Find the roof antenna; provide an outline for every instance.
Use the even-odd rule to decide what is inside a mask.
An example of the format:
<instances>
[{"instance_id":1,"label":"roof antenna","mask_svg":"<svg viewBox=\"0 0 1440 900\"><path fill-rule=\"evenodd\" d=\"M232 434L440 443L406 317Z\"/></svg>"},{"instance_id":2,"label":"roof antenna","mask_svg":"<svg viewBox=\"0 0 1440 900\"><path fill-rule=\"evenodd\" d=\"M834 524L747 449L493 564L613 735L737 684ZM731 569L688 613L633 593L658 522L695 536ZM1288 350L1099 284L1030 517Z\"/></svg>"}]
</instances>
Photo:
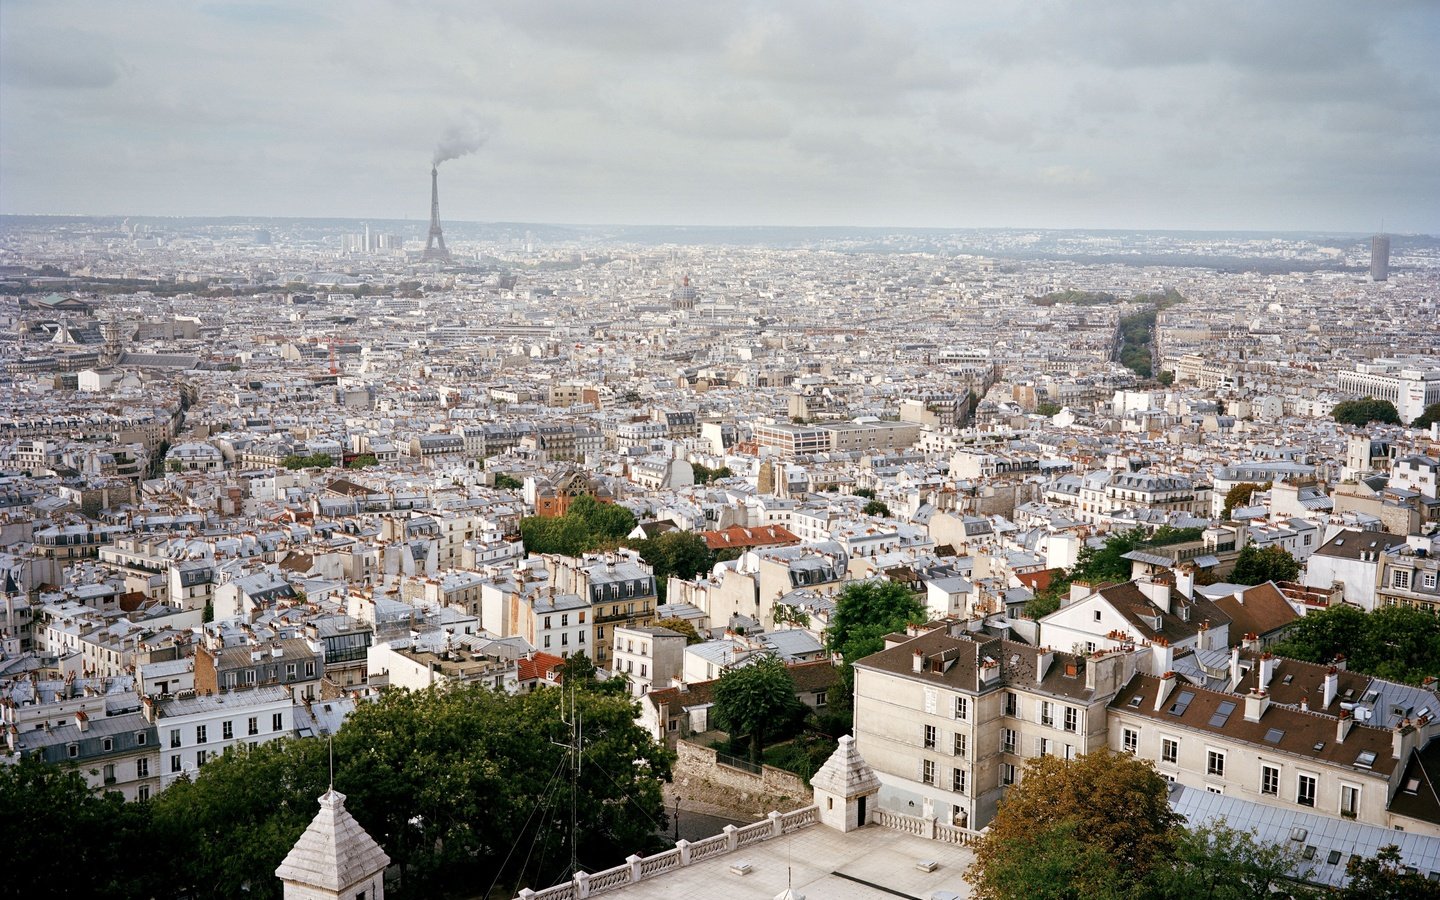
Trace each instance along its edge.
<instances>
[{"instance_id":1,"label":"roof antenna","mask_svg":"<svg viewBox=\"0 0 1440 900\"><path fill-rule=\"evenodd\" d=\"M333 744L333 733L328 735L329 755L329 791L334 792L334 767Z\"/></svg>"}]
</instances>

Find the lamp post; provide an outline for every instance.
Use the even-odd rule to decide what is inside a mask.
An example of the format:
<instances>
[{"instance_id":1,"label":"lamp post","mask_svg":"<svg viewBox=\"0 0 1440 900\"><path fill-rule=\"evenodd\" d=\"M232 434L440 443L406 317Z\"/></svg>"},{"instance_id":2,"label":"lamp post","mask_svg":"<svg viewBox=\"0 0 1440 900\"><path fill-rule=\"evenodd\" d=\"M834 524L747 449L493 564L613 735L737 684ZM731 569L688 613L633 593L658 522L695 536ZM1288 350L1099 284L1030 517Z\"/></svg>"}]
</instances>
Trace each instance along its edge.
<instances>
[{"instance_id":1,"label":"lamp post","mask_svg":"<svg viewBox=\"0 0 1440 900\"><path fill-rule=\"evenodd\" d=\"M678 816L681 800L682 799L678 794L674 797L673 806L673 812L672 816L674 827L674 837L677 842L680 838L680 834Z\"/></svg>"}]
</instances>

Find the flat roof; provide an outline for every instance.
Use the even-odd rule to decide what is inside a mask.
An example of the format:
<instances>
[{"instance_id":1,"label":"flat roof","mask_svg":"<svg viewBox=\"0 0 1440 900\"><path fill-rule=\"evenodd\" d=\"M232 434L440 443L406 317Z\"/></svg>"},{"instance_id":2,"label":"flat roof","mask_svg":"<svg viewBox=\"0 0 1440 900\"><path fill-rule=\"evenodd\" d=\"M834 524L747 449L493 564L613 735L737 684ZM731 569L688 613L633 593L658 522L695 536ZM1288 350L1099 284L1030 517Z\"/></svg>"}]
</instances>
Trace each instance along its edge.
<instances>
[{"instance_id":1,"label":"flat roof","mask_svg":"<svg viewBox=\"0 0 1440 900\"><path fill-rule=\"evenodd\" d=\"M780 838L757 843L605 894L630 900L712 900L772 900L788 887L815 900L891 900L898 895L927 900L937 891L948 891L964 899L973 894L962 875L975 856L968 848L926 839L872 824L846 834L822 825L813 825ZM744 861L752 867L747 875L732 875L730 867ZM939 863L934 872L919 871L915 864L922 859Z\"/></svg>"}]
</instances>

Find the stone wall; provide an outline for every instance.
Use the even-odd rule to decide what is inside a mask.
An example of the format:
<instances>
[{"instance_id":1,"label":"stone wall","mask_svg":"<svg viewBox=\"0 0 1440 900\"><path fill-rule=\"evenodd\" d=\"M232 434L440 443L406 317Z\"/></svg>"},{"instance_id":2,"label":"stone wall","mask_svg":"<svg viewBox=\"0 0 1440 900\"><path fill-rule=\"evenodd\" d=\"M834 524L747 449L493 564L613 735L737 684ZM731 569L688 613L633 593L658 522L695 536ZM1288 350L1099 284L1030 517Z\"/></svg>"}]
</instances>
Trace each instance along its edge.
<instances>
[{"instance_id":1,"label":"stone wall","mask_svg":"<svg viewBox=\"0 0 1440 900\"><path fill-rule=\"evenodd\" d=\"M722 806L749 815L762 815L774 809L789 809L812 802L812 790L805 781L793 773L767 765L761 767L760 774L719 763L716 750L683 740L677 742L677 760L674 767L674 780L677 792L684 798Z\"/></svg>"}]
</instances>

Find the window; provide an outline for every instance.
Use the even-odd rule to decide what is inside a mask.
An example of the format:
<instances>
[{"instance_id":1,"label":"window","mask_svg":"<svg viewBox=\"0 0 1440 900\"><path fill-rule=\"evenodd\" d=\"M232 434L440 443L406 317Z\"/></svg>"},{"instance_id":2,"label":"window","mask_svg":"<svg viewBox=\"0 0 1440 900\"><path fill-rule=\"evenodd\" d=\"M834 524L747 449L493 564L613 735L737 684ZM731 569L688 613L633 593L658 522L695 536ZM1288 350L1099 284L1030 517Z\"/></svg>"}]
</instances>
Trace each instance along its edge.
<instances>
[{"instance_id":1,"label":"window","mask_svg":"<svg viewBox=\"0 0 1440 900\"><path fill-rule=\"evenodd\" d=\"M963 758L967 755L968 745L968 738L966 734L957 732L954 736L953 747L953 755Z\"/></svg>"},{"instance_id":2,"label":"window","mask_svg":"<svg viewBox=\"0 0 1440 900\"><path fill-rule=\"evenodd\" d=\"M1437 572L1425 572L1422 576L1422 584L1425 589L1432 590L1437 587Z\"/></svg>"},{"instance_id":3,"label":"window","mask_svg":"<svg viewBox=\"0 0 1440 900\"><path fill-rule=\"evenodd\" d=\"M1392 585L1397 588L1403 588L1408 589L1410 585L1410 570L1398 569L1393 571Z\"/></svg>"},{"instance_id":4,"label":"window","mask_svg":"<svg viewBox=\"0 0 1440 900\"><path fill-rule=\"evenodd\" d=\"M1296 800L1299 805L1313 807L1315 802L1317 778L1302 774L1297 776L1297 796Z\"/></svg>"},{"instance_id":5,"label":"window","mask_svg":"<svg viewBox=\"0 0 1440 900\"><path fill-rule=\"evenodd\" d=\"M178 773L182 771L181 756L176 754L170 756L170 771L173 773Z\"/></svg>"},{"instance_id":6,"label":"window","mask_svg":"<svg viewBox=\"0 0 1440 900\"><path fill-rule=\"evenodd\" d=\"M147 742L147 733L142 731L135 734L136 745L144 746Z\"/></svg>"},{"instance_id":7,"label":"window","mask_svg":"<svg viewBox=\"0 0 1440 900\"><path fill-rule=\"evenodd\" d=\"M67 753L70 758L77 758L79 755L79 748L77 744L72 743L67 746Z\"/></svg>"},{"instance_id":8,"label":"window","mask_svg":"<svg viewBox=\"0 0 1440 900\"><path fill-rule=\"evenodd\" d=\"M150 791L149 786L142 785L137 790L137 800L142 801L147 801L150 797Z\"/></svg>"},{"instance_id":9,"label":"window","mask_svg":"<svg viewBox=\"0 0 1440 900\"><path fill-rule=\"evenodd\" d=\"M177 748L181 746L181 738L179 729L170 729L170 748Z\"/></svg>"},{"instance_id":10,"label":"window","mask_svg":"<svg viewBox=\"0 0 1440 900\"><path fill-rule=\"evenodd\" d=\"M1053 704L1048 701L1042 701L1041 706L1041 715L1040 720L1042 725L1053 727L1054 723Z\"/></svg>"},{"instance_id":11,"label":"window","mask_svg":"<svg viewBox=\"0 0 1440 900\"><path fill-rule=\"evenodd\" d=\"M1042 756L1046 756L1051 755L1054 751L1054 742L1051 738L1041 737L1036 739L1036 747L1037 755Z\"/></svg>"},{"instance_id":12,"label":"window","mask_svg":"<svg viewBox=\"0 0 1440 900\"><path fill-rule=\"evenodd\" d=\"M568 646L569 640L569 632L561 632L561 646Z\"/></svg>"},{"instance_id":13,"label":"window","mask_svg":"<svg viewBox=\"0 0 1440 900\"><path fill-rule=\"evenodd\" d=\"M305 673L307 678L315 676L316 670L315 663L312 661L305 663Z\"/></svg>"},{"instance_id":14,"label":"window","mask_svg":"<svg viewBox=\"0 0 1440 900\"><path fill-rule=\"evenodd\" d=\"M1162 738L1162 752L1161 756L1162 762L1174 764L1178 762L1178 741L1167 738Z\"/></svg>"},{"instance_id":15,"label":"window","mask_svg":"<svg viewBox=\"0 0 1440 900\"><path fill-rule=\"evenodd\" d=\"M1224 790L1223 786L1215 785L1206 785L1206 791L1213 794L1222 795L1224 794Z\"/></svg>"},{"instance_id":16,"label":"window","mask_svg":"<svg viewBox=\"0 0 1440 900\"><path fill-rule=\"evenodd\" d=\"M1001 781L1001 785L1013 785L1016 780L1016 766L1008 763L1002 763L1000 767Z\"/></svg>"},{"instance_id":17,"label":"window","mask_svg":"<svg viewBox=\"0 0 1440 900\"><path fill-rule=\"evenodd\" d=\"M1006 692L1004 695L1004 715L1012 717L1018 717L1019 713L1018 697L1013 692Z\"/></svg>"},{"instance_id":18,"label":"window","mask_svg":"<svg viewBox=\"0 0 1440 900\"><path fill-rule=\"evenodd\" d=\"M640 675L643 677L648 677L648 666L646 662L642 662L640 666Z\"/></svg>"},{"instance_id":19,"label":"window","mask_svg":"<svg viewBox=\"0 0 1440 900\"><path fill-rule=\"evenodd\" d=\"M1098 609L1094 611L1094 621L1099 623L1102 619L1102 611Z\"/></svg>"},{"instance_id":20,"label":"window","mask_svg":"<svg viewBox=\"0 0 1440 900\"><path fill-rule=\"evenodd\" d=\"M1267 795L1278 795L1278 790L1280 773L1278 768L1266 765L1261 765L1261 793Z\"/></svg>"},{"instance_id":21,"label":"window","mask_svg":"<svg viewBox=\"0 0 1440 900\"><path fill-rule=\"evenodd\" d=\"M551 636L547 634L543 636L543 647L547 649L551 647Z\"/></svg>"},{"instance_id":22,"label":"window","mask_svg":"<svg viewBox=\"0 0 1440 900\"><path fill-rule=\"evenodd\" d=\"M566 628L569 624L569 614L561 614L561 626Z\"/></svg>"},{"instance_id":23,"label":"window","mask_svg":"<svg viewBox=\"0 0 1440 900\"><path fill-rule=\"evenodd\" d=\"M206 751L202 750L198 750L196 758L197 766L203 766L206 762L208 757Z\"/></svg>"},{"instance_id":24,"label":"window","mask_svg":"<svg viewBox=\"0 0 1440 900\"><path fill-rule=\"evenodd\" d=\"M1008 753L1014 753L1016 749L1016 744L1017 736L1014 730L1006 728L1001 730L1001 752Z\"/></svg>"},{"instance_id":25,"label":"window","mask_svg":"<svg viewBox=\"0 0 1440 900\"><path fill-rule=\"evenodd\" d=\"M196 744L203 744L207 742L207 725L198 725L196 728Z\"/></svg>"},{"instance_id":26,"label":"window","mask_svg":"<svg viewBox=\"0 0 1440 900\"><path fill-rule=\"evenodd\" d=\"M543 622L543 628L548 629L552 627L552 616L545 616Z\"/></svg>"},{"instance_id":27,"label":"window","mask_svg":"<svg viewBox=\"0 0 1440 900\"><path fill-rule=\"evenodd\" d=\"M1207 774L1212 776L1223 777L1225 768L1225 755L1222 751L1207 750Z\"/></svg>"},{"instance_id":28,"label":"window","mask_svg":"<svg viewBox=\"0 0 1440 900\"><path fill-rule=\"evenodd\" d=\"M295 663L286 663L286 680L293 680L296 676L297 668Z\"/></svg>"},{"instance_id":29,"label":"window","mask_svg":"<svg viewBox=\"0 0 1440 900\"><path fill-rule=\"evenodd\" d=\"M952 772L952 782L951 791L958 793L965 793L967 788L967 772L963 769L955 768Z\"/></svg>"},{"instance_id":30,"label":"window","mask_svg":"<svg viewBox=\"0 0 1440 900\"><path fill-rule=\"evenodd\" d=\"M250 717L247 721L247 734L253 736L258 734L258 717Z\"/></svg>"},{"instance_id":31,"label":"window","mask_svg":"<svg viewBox=\"0 0 1440 900\"><path fill-rule=\"evenodd\" d=\"M245 679L247 684L253 685L256 681L256 670L252 669L245 671Z\"/></svg>"},{"instance_id":32,"label":"window","mask_svg":"<svg viewBox=\"0 0 1440 900\"><path fill-rule=\"evenodd\" d=\"M923 729L923 747L926 749L934 749L936 745L936 728L931 725L925 725Z\"/></svg>"},{"instance_id":33,"label":"window","mask_svg":"<svg viewBox=\"0 0 1440 900\"><path fill-rule=\"evenodd\" d=\"M149 762L148 758L141 758L136 761L136 774L137 778L145 778L149 776Z\"/></svg>"},{"instance_id":34,"label":"window","mask_svg":"<svg viewBox=\"0 0 1440 900\"><path fill-rule=\"evenodd\" d=\"M1066 706L1064 710L1064 730L1068 732L1076 732L1078 729L1078 709Z\"/></svg>"},{"instance_id":35,"label":"window","mask_svg":"<svg viewBox=\"0 0 1440 900\"><path fill-rule=\"evenodd\" d=\"M102 750L105 752L111 752L113 749L113 738L104 738L102 741Z\"/></svg>"},{"instance_id":36,"label":"window","mask_svg":"<svg viewBox=\"0 0 1440 900\"><path fill-rule=\"evenodd\" d=\"M1126 753L1135 754L1138 749L1138 740L1139 736L1138 731L1124 727L1122 730L1122 748Z\"/></svg>"},{"instance_id":37,"label":"window","mask_svg":"<svg viewBox=\"0 0 1440 900\"><path fill-rule=\"evenodd\" d=\"M929 785L935 784L935 764L933 760L922 760L922 768L921 777L922 783Z\"/></svg>"},{"instance_id":38,"label":"window","mask_svg":"<svg viewBox=\"0 0 1440 900\"><path fill-rule=\"evenodd\" d=\"M272 714L272 731L280 731L283 726L283 715L279 713Z\"/></svg>"},{"instance_id":39,"label":"window","mask_svg":"<svg viewBox=\"0 0 1440 900\"><path fill-rule=\"evenodd\" d=\"M954 712L954 718L961 720L968 720L968 710L969 702L967 697L961 696L955 697Z\"/></svg>"},{"instance_id":40,"label":"window","mask_svg":"<svg viewBox=\"0 0 1440 900\"><path fill-rule=\"evenodd\" d=\"M1341 789L1340 812L1343 817L1356 817L1358 810L1358 800L1360 788L1352 785L1342 784Z\"/></svg>"}]
</instances>

